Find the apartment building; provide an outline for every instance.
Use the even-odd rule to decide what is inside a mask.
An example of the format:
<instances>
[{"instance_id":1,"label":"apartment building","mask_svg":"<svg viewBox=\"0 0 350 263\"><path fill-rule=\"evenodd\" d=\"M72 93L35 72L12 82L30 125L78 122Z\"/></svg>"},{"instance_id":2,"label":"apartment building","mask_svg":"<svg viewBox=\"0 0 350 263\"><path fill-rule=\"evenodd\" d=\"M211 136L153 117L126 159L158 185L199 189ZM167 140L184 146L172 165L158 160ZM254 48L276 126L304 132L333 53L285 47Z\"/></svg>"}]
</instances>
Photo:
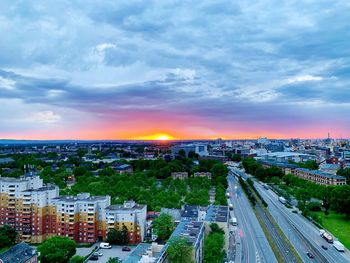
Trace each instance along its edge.
<instances>
[{"instance_id":1,"label":"apartment building","mask_svg":"<svg viewBox=\"0 0 350 263\"><path fill-rule=\"evenodd\" d=\"M110 205L110 196L92 196L88 193L83 193L76 196L62 196L54 199L53 202L57 210L57 235L69 237L79 243L91 243L97 240L102 240L106 238L106 234L105 215L106 207Z\"/></svg>"},{"instance_id":2,"label":"apartment building","mask_svg":"<svg viewBox=\"0 0 350 263\"><path fill-rule=\"evenodd\" d=\"M107 233L111 229L123 230L123 225L127 227L129 235L129 243L138 243L144 240L146 233L146 229L147 205L141 205L137 204L133 201L127 201L122 205L111 205L106 208L106 213Z\"/></svg>"},{"instance_id":3,"label":"apartment building","mask_svg":"<svg viewBox=\"0 0 350 263\"><path fill-rule=\"evenodd\" d=\"M194 175L194 177L208 177L206 178L211 179L212 175L210 172L195 172Z\"/></svg>"},{"instance_id":4,"label":"apartment building","mask_svg":"<svg viewBox=\"0 0 350 263\"><path fill-rule=\"evenodd\" d=\"M345 185L346 183L346 178L342 176L339 176L327 173L317 170L311 170L303 168L298 168L294 170L294 175L298 176L300 178L308 180L313 182L317 184L328 185Z\"/></svg>"},{"instance_id":5,"label":"apartment building","mask_svg":"<svg viewBox=\"0 0 350 263\"><path fill-rule=\"evenodd\" d=\"M175 179L173 180L178 179L183 180L188 178L188 173L186 172L172 172L171 175L172 179Z\"/></svg>"},{"instance_id":6,"label":"apartment building","mask_svg":"<svg viewBox=\"0 0 350 263\"><path fill-rule=\"evenodd\" d=\"M51 185L44 185L42 180L39 176L33 175L27 175L19 178L0 177L0 225L8 225L14 228L18 231L20 239L27 242L39 243L56 234L56 210L51 200L59 195L59 191L58 187Z\"/></svg>"}]
</instances>

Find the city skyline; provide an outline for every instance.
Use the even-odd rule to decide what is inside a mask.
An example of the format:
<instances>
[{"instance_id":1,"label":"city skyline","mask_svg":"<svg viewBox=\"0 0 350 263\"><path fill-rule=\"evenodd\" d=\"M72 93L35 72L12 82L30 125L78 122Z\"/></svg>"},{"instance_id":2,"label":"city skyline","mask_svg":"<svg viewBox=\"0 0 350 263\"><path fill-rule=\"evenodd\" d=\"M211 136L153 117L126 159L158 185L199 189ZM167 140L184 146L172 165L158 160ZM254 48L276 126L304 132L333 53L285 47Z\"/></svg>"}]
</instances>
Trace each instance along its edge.
<instances>
[{"instance_id":1,"label":"city skyline","mask_svg":"<svg viewBox=\"0 0 350 263\"><path fill-rule=\"evenodd\" d=\"M247 1L237 1L233 3L204 1L194 8L192 3L179 1L163 2L130 1L126 2L102 1L95 3L91 1L32 2L2 1L0 8L7 11L0 14L0 30L2 34L0 41L0 139L88 139L125 140L214 139L220 137L226 139L255 139L262 137L286 139L291 138L325 138L329 132L333 138L349 138L350 82L349 66L350 62L349 4L344 1L313 1L305 3L263 0L253 4Z\"/></svg>"}]
</instances>

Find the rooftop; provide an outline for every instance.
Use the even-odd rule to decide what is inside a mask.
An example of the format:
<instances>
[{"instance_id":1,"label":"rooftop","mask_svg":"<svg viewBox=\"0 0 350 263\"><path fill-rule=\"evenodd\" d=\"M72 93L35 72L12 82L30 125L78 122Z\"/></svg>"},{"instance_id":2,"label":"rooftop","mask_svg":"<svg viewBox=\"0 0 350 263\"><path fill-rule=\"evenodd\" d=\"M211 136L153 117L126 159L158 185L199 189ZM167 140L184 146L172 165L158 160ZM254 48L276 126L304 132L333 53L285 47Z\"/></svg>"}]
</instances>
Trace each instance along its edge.
<instances>
[{"instance_id":1,"label":"rooftop","mask_svg":"<svg viewBox=\"0 0 350 263\"><path fill-rule=\"evenodd\" d=\"M11 263L15 262L18 263L22 263L26 262L30 259L37 254L37 253L36 249L23 242L12 247L8 250L7 251L0 254L0 259L5 263Z\"/></svg>"},{"instance_id":2,"label":"rooftop","mask_svg":"<svg viewBox=\"0 0 350 263\"><path fill-rule=\"evenodd\" d=\"M202 229L203 229L204 225L204 223L195 221L190 222L182 221L182 223L181 221L173 232L169 240L170 240L176 237L185 237L191 245L193 245L197 242Z\"/></svg>"},{"instance_id":3,"label":"rooftop","mask_svg":"<svg viewBox=\"0 0 350 263\"><path fill-rule=\"evenodd\" d=\"M304 168L297 168L296 170L302 171L317 175L331 179L335 179L346 180L346 178L342 176L336 175L335 175L321 171L317 170L311 170Z\"/></svg>"},{"instance_id":4,"label":"rooftop","mask_svg":"<svg viewBox=\"0 0 350 263\"><path fill-rule=\"evenodd\" d=\"M262 154L262 156L267 156L265 155L272 157L278 157L283 158L283 157L300 156L315 156L313 155L303 153L295 152L274 152L270 153Z\"/></svg>"},{"instance_id":5,"label":"rooftop","mask_svg":"<svg viewBox=\"0 0 350 263\"><path fill-rule=\"evenodd\" d=\"M229 214L228 210L228 206L218 206L210 205L208 208L206 216L205 221L214 222L228 222Z\"/></svg>"},{"instance_id":6,"label":"rooftop","mask_svg":"<svg viewBox=\"0 0 350 263\"><path fill-rule=\"evenodd\" d=\"M79 201L102 201L109 198L107 197L109 196L90 196L90 194L88 193L81 193L83 194L79 194L76 196L62 196L52 199L55 201L76 202Z\"/></svg>"}]
</instances>

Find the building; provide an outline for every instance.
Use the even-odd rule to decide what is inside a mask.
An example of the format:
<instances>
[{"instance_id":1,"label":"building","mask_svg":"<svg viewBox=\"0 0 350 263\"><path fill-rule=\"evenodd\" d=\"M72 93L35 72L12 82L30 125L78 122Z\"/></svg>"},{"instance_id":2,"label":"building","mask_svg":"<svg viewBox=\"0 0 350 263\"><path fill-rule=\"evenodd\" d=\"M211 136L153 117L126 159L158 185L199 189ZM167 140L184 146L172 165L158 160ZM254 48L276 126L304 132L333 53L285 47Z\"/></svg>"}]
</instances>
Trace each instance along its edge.
<instances>
[{"instance_id":1,"label":"building","mask_svg":"<svg viewBox=\"0 0 350 263\"><path fill-rule=\"evenodd\" d=\"M23 242L18 244L17 244L6 251L2 253L0 253L0 263L37 263L38 261L37 249Z\"/></svg>"},{"instance_id":2,"label":"building","mask_svg":"<svg viewBox=\"0 0 350 263\"><path fill-rule=\"evenodd\" d=\"M305 162L311 160L317 161L316 160L316 156L314 155L307 154L295 152L272 152L274 153L269 153L261 155L260 158L261 160L266 161L271 161L281 163L288 163L289 161L298 162Z\"/></svg>"},{"instance_id":3,"label":"building","mask_svg":"<svg viewBox=\"0 0 350 263\"><path fill-rule=\"evenodd\" d=\"M283 163L280 162L266 161L259 160L259 164L260 162L264 168L266 168L277 167L281 169L284 174L293 174L294 170L297 168L299 168L299 166L295 164Z\"/></svg>"},{"instance_id":4,"label":"building","mask_svg":"<svg viewBox=\"0 0 350 263\"><path fill-rule=\"evenodd\" d=\"M173 172L172 171L171 176L173 179L178 179L183 180L188 178L188 173L186 172Z\"/></svg>"},{"instance_id":5,"label":"building","mask_svg":"<svg viewBox=\"0 0 350 263\"><path fill-rule=\"evenodd\" d=\"M53 201L57 211L57 235L69 237L79 243L92 243L97 241L95 240L103 240L107 237L106 228L106 208L111 204L110 196L92 196L88 193L83 193L76 196L63 196L55 198Z\"/></svg>"},{"instance_id":6,"label":"building","mask_svg":"<svg viewBox=\"0 0 350 263\"><path fill-rule=\"evenodd\" d=\"M199 221L199 215L200 207L196 205L189 205L187 204L183 206L181 212L181 221Z\"/></svg>"},{"instance_id":7,"label":"building","mask_svg":"<svg viewBox=\"0 0 350 263\"><path fill-rule=\"evenodd\" d=\"M160 263L165 262L166 252L165 254L166 249L165 245L154 243L140 243L127 258L122 261L125 263Z\"/></svg>"},{"instance_id":8,"label":"building","mask_svg":"<svg viewBox=\"0 0 350 263\"><path fill-rule=\"evenodd\" d=\"M0 158L0 165L3 164L7 164L15 162L15 160L11 158L7 157L3 157L5 158Z\"/></svg>"},{"instance_id":9,"label":"building","mask_svg":"<svg viewBox=\"0 0 350 263\"><path fill-rule=\"evenodd\" d=\"M210 172L195 172L194 175L194 177L208 177L206 178L211 179L212 175Z\"/></svg>"},{"instance_id":10,"label":"building","mask_svg":"<svg viewBox=\"0 0 350 263\"><path fill-rule=\"evenodd\" d=\"M179 223L174 231L171 236L169 240L170 241L175 238L183 238L187 239L187 242L191 245L193 249L192 254L192 258L195 263L201 263L203 262L203 258L204 236L204 222L194 222L196 221L188 222L184 221Z\"/></svg>"},{"instance_id":11,"label":"building","mask_svg":"<svg viewBox=\"0 0 350 263\"><path fill-rule=\"evenodd\" d=\"M106 208L105 212L106 216L106 222L107 232L112 229L122 230L124 226L128 229L129 241L131 243L139 243L143 241L146 235L147 223L147 205L141 205L137 204L133 201L127 201L122 205L111 205Z\"/></svg>"},{"instance_id":12,"label":"building","mask_svg":"<svg viewBox=\"0 0 350 263\"><path fill-rule=\"evenodd\" d=\"M303 168L298 168L294 170L294 175L300 178L308 180L313 182L317 184L328 185L345 185L346 183L346 178L342 176L339 176L327 173L317 170L311 170Z\"/></svg>"},{"instance_id":13,"label":"building","mask_svg":"<svg viewBox=\"0 0 350 263\"><path fill-rule=\"evenodd\" d=\"M350 166L350 151L343 151L342 154L342 158L346 164L346 166Z\"/></svg>"},{"instance_id":14,"label":"building","mask_svg":"<svg viewBox=\"0 0 350 263\"><path fill-rule=\"evenodd\" d=\"M171 148L172 154L178 154L180 150L183 150L185 153L187 157L189 153L189 152L193 152L199 155L200 156L204 156L209 154L208 147L208 145L204 144L188 144L186 145L176 145Z\"/></svg>"},{"instance_id":15,"label":"building","mask_svg":"<svg viewBox=\"0 0 350 263\"><path fill-rule=\"evenodd\" d=\"M112 165L112 169L116 171L117 173L122 174L126 173L131 174L133 173L133 167L131 165L127 164L121 164L113 166Z\"/></svg>"},{"instance_id":16,"label":"building","mask_svg":"<svg viewBox=\"0 0 350 263\"><path fill-rule=\"evenodd\" d=\"M323 163L319 166L319 170L323 172L329 173L335 175L336 175L338 170L341 168L340 164L327 163Z\"/></svg>"},{"instance_id":17,"label":"building","mask_svg":"<svg viewBox=\"0 0 350 263\"><path fill-rule=\"evenodd\" d=\"M229 221L230 215L229 211L228 206L224 206L210 205L206 210L204 222L205 222L205 233L209 235L210 229L210 224L212 223L216 223L225 233L225 250L228 251L229 247Z\"/></svg>"},{"instance_id":18,"label":"building","mask_svg":"<svg viewBox=\"0 0 350 263\"><path fill-rule=\"evenodd\" d=\"M0 208L1 212L0 217L0 225L8 225L16 229L19 234L19 239L28 242L39 243L56 234L56 208L53 203L53 199L59 196L59 188L52 185L44 185L42 180L39 176L33 175L27 175L20 178L14 178L0 177Z\"/></svg>"}]
</instances>

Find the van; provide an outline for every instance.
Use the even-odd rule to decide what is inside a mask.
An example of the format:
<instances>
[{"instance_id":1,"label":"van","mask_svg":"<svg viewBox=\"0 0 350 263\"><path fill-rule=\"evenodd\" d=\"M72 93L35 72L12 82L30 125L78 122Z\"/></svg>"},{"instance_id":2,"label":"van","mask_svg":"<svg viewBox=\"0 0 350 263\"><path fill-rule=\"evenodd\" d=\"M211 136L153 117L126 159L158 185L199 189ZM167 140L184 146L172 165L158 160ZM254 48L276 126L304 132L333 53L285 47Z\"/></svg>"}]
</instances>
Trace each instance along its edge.
<instances>
[{"instance_id":1,"label":"van","mask_svg":"<svg viewBox=\"0 0 350 263\"><path fill-rule=\"evenodd\" d=\"M104 242L103 242L100 243L100 248L103 249L109 249L113 247L108 243Z\"/></svg>"}]
</instances>

